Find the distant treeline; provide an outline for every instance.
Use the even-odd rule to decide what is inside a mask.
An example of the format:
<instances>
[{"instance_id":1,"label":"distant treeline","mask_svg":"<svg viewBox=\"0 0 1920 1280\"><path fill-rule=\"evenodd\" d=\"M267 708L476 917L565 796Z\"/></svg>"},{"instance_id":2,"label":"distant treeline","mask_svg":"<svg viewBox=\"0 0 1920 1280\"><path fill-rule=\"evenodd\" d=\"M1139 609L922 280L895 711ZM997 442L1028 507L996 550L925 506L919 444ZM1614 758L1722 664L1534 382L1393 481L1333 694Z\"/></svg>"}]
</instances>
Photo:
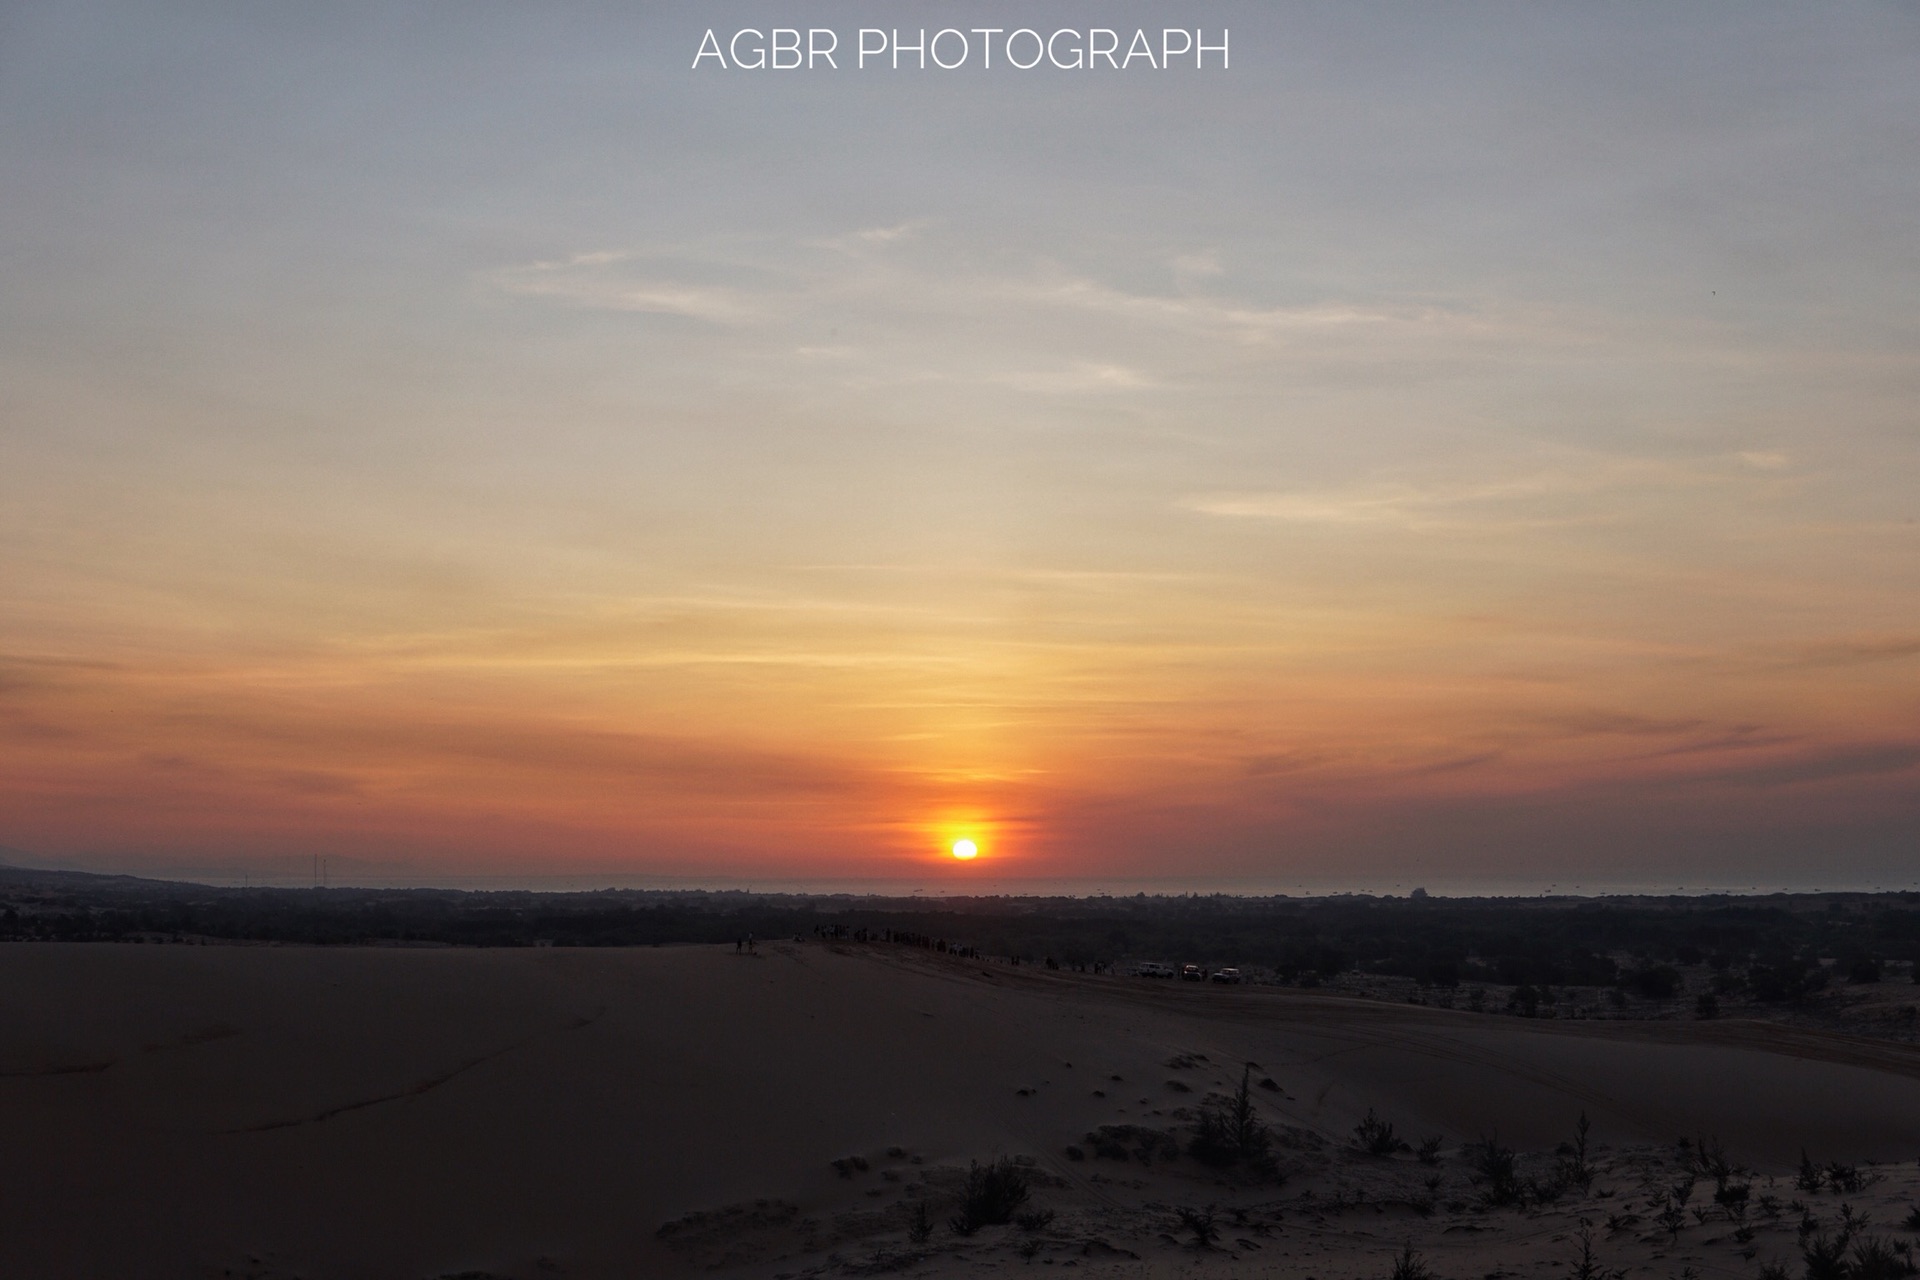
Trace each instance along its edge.
<instances>
[{"instance_id":1,"label":"distant treeline","mask_svg":"<svg viewBox=\"0 0 1920 1280\"><path fill-rule=\"evenodd\" d=\"M741 938L820 937L823 928L931 940L990 956L1084 967L1148 960L1241 966L1297 983L1352 970L1406 977L1432 985L1626 986L1657 998L1673 965L1709 964L1761 1000L1792 998L1830 979L1876 980L1886 963L1920 960L1920 894L1777 895L1747 898L1461 899L1346 896L1313 899L1216 896L1101 898L895 898L756 894L744 892L612 890L588 893L440 890L219 888L130 878L0 869L0 940L208 939L311 944L433 944L467 946L622 946L733 942Z\"/></svg>"}]
</instances>

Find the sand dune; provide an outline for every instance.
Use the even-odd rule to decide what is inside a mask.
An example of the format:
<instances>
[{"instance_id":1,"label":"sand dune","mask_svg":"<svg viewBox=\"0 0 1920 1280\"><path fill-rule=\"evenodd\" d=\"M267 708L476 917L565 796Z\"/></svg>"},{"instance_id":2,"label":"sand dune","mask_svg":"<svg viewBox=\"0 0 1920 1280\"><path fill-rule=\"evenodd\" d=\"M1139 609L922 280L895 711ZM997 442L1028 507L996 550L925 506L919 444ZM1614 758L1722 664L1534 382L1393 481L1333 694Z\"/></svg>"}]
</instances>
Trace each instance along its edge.
<instances>
[{"instance_id":1,"label":"sand dune","mask_svg":"<svg viewBox=\"0 0 1920 1280\"><path fill-rule=\"evenodd\" d=\"M1695 1224L1663 1245L1645 1225L1616 1225L1683 1135L1717 1134L1733 1157L1778 1176L1807 1149L1821 1159L1889 1163L1855 1200L1891 1226L1920 1154L1920 1054L1893 1046L1734 1024L1541 1023L1277 991L1203 988L1009 968L886 948L809 943L764 945L754 958L723 948L480 950L25 945L0 948L0 1273L9 1276L579 1276L836 1274L861 1267L956 1275L1032 1260L1099 1274L1383 1275L1388 1249L1417 1239L1444 1276L1564 1254L1577 1218L1617 1220L1604 1245L1647 1274L1741 1274L1793 1246L1790 1221L1723 1249L1731 1225ZM1233 1181L1186 1159L1151 1167L1066 1154L1105 1123L1179 1128L1175 1111L1232 1086L1247 1061L1282 1087L1259 1095L1295 1175L1283 1186ZM1538 1152L1567 1136L1583 1109L1608 1150L1600 1197L1521 1213L1471 1210L1472 1182L1453 1149L1485 1132ZM1008 1227L911 1246L903 1215L915 1198L946 1211L966 1162L1002 1154L1028 1158L1054 1225L1026 1236ZM1411 1136L1444 1135L1449 1154L1431 1215L1408 1210L1433 1169L1341 1149L1369 1107ZM1238 1205L1242 1225L1209 1252L1175 1241L1170 1205Z\"/></svg>"}]
</instances>

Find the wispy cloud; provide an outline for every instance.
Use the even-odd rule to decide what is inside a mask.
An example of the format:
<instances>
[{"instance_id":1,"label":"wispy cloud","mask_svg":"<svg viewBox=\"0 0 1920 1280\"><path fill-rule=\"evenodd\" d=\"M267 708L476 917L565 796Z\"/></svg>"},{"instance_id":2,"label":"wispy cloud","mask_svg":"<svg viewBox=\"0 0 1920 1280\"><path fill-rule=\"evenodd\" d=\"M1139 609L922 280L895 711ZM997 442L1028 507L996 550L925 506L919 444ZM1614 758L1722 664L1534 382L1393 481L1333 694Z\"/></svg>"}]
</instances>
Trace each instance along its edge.
<instances>
[{"instance_id":1,"label":"wispy cloud","mask_svg":"<svg viewBox=\"0 0 1920 1280\"><path fill-rule=\"evenodd\" d=\"M1618 458L1582 458L1535 471L1480 480L1383 480L1349 485L1277 491L1229 491L1189 495L1181 506L1211 516L1308 524L1393 527L1416 530L1547 527L1583 523L1602 517L1582 507L1579 499L1625 489L1679 491L1740 483L1740 476L1727 470L1725 461Z\"/></svg>"},{"instance_id":2,"label":"wispy cloud","mask_svg":"<svg viewBox=\"0 0 1920 1280\"><path fill-rule=\"evenodd\" d=\"M1138 366L1139 349L1167 351L1171 339L1195 356L1228 348L1356 341L1374 350L1384 338L1394 346L1538 330L1458 306L1327 299L1280 307L1233 295L1220 287L1232 276L1214 251L1177 254L1169 262L1174 293L1132 290L1048 260L1020 269L980 262L949 238L931 236L937 221L911 219L821 239L696 243L646 249L599 249L498 268L485 278L499 292L583 309L674 315L714 324L814 323L829 317L882 330L894 352L914 346L940 359L960 348L1019 347L1024 362L1036 351L1123 345L1136 349L1133 361L1084 353L1063 371L1005 369L989 380L1029 390L1104 392L1167 380ZM808 355L827 344L808 342Z\"/></svg>"},{"instance_id":3,"label":"wispy cloud","mask_svg":"<svg viewBox=\"0 0 1920 1280\"><path fill-rule=\"evenodd\" d=\"M869 243L887 243L914 238L922 230L931 224L928 219L904 221L890 226L865 228L855 233L856 239Z\"/></svg>"},{"instance_id":4,"label":"wispy cloud","mask_svg":"<svg viewBox=\"0 0 1920 1280\"><path fill-rule=\"evenodd\" d=\"M542 299L584 309L674 315L724 326L760 323L771 316L766 300L730 286L674 278L674 264L619 251L596 251L502 269L490 277L495 287L511 295Z\"/></svg>"},{"instance_id":5,"label":"wispy cloud","mask_svg":"<svg viewBox=\"0 0 1920 1280\"><path fill-rule=\"evenodd\" d=\"M1767 763L1723 771L1713 776L1723 780L1755 787L1768 787L1885 774L1910 770L1920 763L1920 745L1909 743L1886 743L1843 747Z\"/></svg>"},{"instance_id":6,"label":"wispy cloud","mask_svg":"<svg viewBox=\"0 0 1920 1280\"><path fill-rule=\"evenodd\" d=\"M1540 475L1499 483L1476 485L1420 485L1404 482L1277 492L1227 492L1192 496L1182 505L1206 515L1307 524L1363 526L1367 525L1425 529L1486 523L1486 508L1571 490L1567 477ZM1565 523L1569 519L1564 511L1528 523Z\"/></svg>"},{"instance_id":7,"label":"wispy cloud","mask_svg":"<svg viewBox=\"0 0 1920 1280\"><path fill-rule=\"evenodd\" d=\"M1158 385L1154 380L1131 368L1113 363L1080 362L1064 369L1011 373L995 375L991 381L1020 390L1047 393L1123 392L1148 388Z\"/></svg>"},{"instance_id":8,"label":"wispy cloud","mask_svg":"<svg viewBox=\"0 0 1920 1280\"><path fill-rule=\"evenodd\" d=\"M1162 329L1171 328L1250 344L1269 343L1315 335L1349 334L1394 329L1481 331L1492 328L1487 321L1464 312L1424 304L1395 306L1363 305L1332 300L1289 307L1262 306L1226 296L1202 294L1158 295L1123 290L1087 277L1045 271L1031 278L1005 280L999 287L1007 296L1027 302L1075 310Z\"/></svg>"},{"instance_id":9,"label":"wispy cloud","mask_svg":"<svg viewBox=\"0 0 1920 1280\"><path fill-rule=\"evenodd\" d=\"M1783 652L1781 660L1784 665L1811 667L1843 667L1897 661L1920 656L1920 636L1905 635L1874 638L1860 638L1833 640L1799 646Z\"/></svg>"}]
</instances>

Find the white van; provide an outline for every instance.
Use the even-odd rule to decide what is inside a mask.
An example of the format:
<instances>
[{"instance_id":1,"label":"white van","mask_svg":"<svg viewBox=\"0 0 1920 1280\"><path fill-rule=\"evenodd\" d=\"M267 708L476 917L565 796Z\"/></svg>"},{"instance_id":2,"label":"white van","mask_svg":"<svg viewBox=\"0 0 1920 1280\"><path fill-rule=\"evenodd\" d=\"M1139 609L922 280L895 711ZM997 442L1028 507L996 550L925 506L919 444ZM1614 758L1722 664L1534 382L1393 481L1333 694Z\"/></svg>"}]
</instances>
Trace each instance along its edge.
<instances>
[{"instance_id":1,"label":"white van","mask_svg":"<svg viewBox=\"0 0 1920 1280\"><path fill-rule=\"evenodd\" d=\"M1157 962L1143 962L1136 965L1134 969L1135 976L1151 978L1165 978L1170 979L1175 977L1175 970L1171 965Z\"/></svg>"}]
</instances>

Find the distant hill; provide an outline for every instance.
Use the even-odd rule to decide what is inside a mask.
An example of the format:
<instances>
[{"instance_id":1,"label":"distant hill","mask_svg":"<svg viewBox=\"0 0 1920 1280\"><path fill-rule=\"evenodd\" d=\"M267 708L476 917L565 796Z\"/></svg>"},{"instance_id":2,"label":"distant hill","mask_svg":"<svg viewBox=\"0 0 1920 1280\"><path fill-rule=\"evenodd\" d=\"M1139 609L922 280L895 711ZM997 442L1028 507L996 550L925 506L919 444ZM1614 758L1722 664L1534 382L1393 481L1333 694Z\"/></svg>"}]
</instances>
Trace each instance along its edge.
<instances>
[{"instance_id":1,"label":"distant hill","mask_svg":"<svg viewBox=\"0 0 1920 1280\"><path fill-rule=\"evenodd\" d=\"M72 892L84 893L88 889L149 886L158 891L175 883L122 874L99 873L76 870L35 867L13 859L31 860L32 855L17 850L0 847L7 856L0 859L0 884L57 886ZM186 889L196 886L182 885Z\"/></svg>"}]
</instances>

